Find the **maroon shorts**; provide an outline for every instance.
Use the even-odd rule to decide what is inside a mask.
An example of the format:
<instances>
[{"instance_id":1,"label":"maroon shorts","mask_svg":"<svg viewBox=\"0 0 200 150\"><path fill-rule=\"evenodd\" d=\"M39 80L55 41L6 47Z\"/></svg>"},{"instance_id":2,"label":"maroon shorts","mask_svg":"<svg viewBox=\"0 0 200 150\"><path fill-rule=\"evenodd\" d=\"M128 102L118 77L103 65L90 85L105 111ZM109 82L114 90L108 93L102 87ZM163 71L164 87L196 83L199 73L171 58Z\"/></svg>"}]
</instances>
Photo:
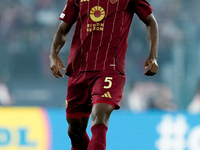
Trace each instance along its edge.
<instances>
[{"instance_id":1,"label":"maroon shorts","mask_svg":"<svg viewBox=\"0 0 200 150\"><path fill-rule=\"evenodd\" d=\"M90 72L83 72L73 73L69 76L68 83L67 93L66 106L66 113L67 117L72 118L79 119L77 118L89 117L91 112L92 106L97 103L106 103L111 105L115 108L113 109L117 109L121 108L119 103L122 98L126 76L117 71L94 71Z\"/></svg>"}]
</instances>

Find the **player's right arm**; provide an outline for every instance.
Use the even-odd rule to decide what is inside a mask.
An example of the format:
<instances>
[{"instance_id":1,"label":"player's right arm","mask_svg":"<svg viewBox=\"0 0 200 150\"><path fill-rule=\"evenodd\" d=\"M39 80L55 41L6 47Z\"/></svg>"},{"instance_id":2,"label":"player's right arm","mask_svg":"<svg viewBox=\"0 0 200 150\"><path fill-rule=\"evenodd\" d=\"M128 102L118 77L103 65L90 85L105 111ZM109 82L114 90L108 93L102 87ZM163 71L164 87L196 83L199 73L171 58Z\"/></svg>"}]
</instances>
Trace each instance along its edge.
<instances>
[{"instance_id":1,"label":"player's right arm","mask_svg":"<svg viewBox=\"0 0 200 150\"><path fill-rule=\"evenodd\" d=\"M65 43L67 35L71 28L71 25L70 25L63 21L62 20L54 36L52 44L50 53L49 57L50 61L50 67L53 75L58 78L60 77L64 77L64 76L61 71L60 68L63 70L65 70L65 68L61 60L58 56L58 54L61 49Z\"/></svg>"},{"instance_id":2,"label":"player's right arm","mask_svg":"<svg viewBox=\"0 0 200 150\"><path fill-rule=\"evenodd\" d=\"M64 8L63 11L60 16L59 19L62 20L56 32L52 43L51 50L49 57L50 61L50 67L53 75L58 78L60 77L64 77L60 69L65 70L65 69L62 62L58 56L58 54L61 49L65 43L66 39L66 37L72 26L76 21L78 16L79 11L78 6L78 0L67 0L67 3Z\"/></svg>"}]
</instances>

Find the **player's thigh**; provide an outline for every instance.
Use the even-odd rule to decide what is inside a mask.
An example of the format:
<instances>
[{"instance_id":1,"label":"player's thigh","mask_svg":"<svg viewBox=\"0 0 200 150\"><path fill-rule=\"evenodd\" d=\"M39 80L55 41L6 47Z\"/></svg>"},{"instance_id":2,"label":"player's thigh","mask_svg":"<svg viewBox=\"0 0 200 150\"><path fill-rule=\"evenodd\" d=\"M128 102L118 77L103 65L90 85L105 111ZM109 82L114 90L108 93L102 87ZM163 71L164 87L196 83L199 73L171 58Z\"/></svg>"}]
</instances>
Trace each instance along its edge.
<instances>
[{"instance_id":1,"label":"player's thigh","mask_svg":"<svg viewBox=\"0 0 200 150\"><path fill-rule=\"evenodd\" d=\"M113 102L114 109L119 109L120 106L119 103L121 101L124 89L125 82L126 78L126 76L117 71L103 71L99 73L99 77L95 80L92 89L92 101L93 105L97 103L105 103L112 104Z\"/></svg>"},{"instance_id":2,"label":"player's thigh","mask_svg":"<svg viewBox=\"0 0 200 150\"><path fill-rule=\"evenodd\" d=\"M79 118L89 117L91 110L91 101L90 96L91 98L89 86L87 85L86 73L73 73L68 79L67 95L66 102L66 115L67 117L76 119Z\"/></svg>"}]
</instances>

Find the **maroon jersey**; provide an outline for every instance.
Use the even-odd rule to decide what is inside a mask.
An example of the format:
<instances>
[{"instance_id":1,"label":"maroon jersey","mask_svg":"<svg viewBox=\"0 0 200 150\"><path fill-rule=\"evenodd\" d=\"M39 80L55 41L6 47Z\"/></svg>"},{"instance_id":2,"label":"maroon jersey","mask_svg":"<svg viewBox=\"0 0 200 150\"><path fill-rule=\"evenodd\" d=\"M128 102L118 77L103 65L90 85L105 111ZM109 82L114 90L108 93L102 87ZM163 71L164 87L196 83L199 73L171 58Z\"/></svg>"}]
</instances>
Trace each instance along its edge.
<instances>
[{"instance_id":1,"label":"maroon jersey","mask_svg":"<svg viewBox=\"0 0 200 150\"><path fill-rule=\"evenodd\" d=\"M149 3L145 0L68 0L65 8L61 14L60 19L71 25L77 21L74 36L72 42L70 53L68 61L68 65L66 73L68 75L73 72L82 71L107 70L115 70L124 73L125 63L125 56L127 48L128 35L131 22L135 12L141 20L145 19L149 15L152 13L152 8Z\"/></svg>"}]
</instances>

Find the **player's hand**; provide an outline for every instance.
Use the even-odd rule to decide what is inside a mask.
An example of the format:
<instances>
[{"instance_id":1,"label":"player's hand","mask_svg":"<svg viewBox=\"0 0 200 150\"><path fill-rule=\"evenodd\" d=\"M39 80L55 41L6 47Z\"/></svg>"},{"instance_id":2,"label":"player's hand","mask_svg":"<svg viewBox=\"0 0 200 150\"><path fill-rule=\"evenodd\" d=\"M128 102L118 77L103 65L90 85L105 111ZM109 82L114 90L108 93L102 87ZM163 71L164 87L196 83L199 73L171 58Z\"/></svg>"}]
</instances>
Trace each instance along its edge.
<instances>
[{"instance_id":1,"label":"player's hand","mask_svg":"<svg viewBox=\"0 0 200 150\"><path fill-rule=\"evenodd\" d=\"M146 70L144 74L144 75L148 76L152 76L156 74L158 70L158 66L157 61L156 59L147 59L145 63L145 67L144 67Z\"/></svg>"},{"instance_id":2,"label":"player's hand","mask_svg":"<svg viewBox=\"0 0 200 150\"><path fill-rule=\"evenodd\" d=\"M61 69L65 71L65 68L62 62L58 56L56 55L52 56L54 55L50 55L49 57L50 61L50 68L52 72L53 75L57 78L61 77L64 78L64 76L61 71Z\"/></svg>"}]
</instances>

